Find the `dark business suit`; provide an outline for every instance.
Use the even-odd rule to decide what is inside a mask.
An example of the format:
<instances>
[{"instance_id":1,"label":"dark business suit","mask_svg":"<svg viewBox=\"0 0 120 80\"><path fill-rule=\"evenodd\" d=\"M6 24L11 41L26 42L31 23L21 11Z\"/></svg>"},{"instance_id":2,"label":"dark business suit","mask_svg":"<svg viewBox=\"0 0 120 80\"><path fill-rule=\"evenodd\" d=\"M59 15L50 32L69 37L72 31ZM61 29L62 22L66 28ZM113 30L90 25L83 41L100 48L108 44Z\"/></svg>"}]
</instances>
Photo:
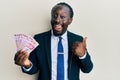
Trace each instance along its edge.
<instances>
[{"instance_id":1,"label":"dark business suit","mask_svg":"<svg viewBox=\"0 0 120 80\"><path fill-rule=\"evenodd\" d=\"M43 32L45 33L35 35L35 37L34 37L39 44L39 45L30 55L30 59L33 64L33 66L31 70L27 72L24 73L32 74L36 73L39 69L39 75L38 80L51 80L51 68L52 70L51 62L51 31L47 31L49 32ZM87 73L91 71L93 67L93 64L92 63L89 55L87 51L87 55L86 58L81 60L76 56L75 56L73 52L72 54L72 46L75 41L79 41L82 42L83 38L80 36L72 33L68 31L67 35L68 39L68 79L71 80L79 80L79 76L80 68L83 72Z\"/></svg>"}]
</instances>

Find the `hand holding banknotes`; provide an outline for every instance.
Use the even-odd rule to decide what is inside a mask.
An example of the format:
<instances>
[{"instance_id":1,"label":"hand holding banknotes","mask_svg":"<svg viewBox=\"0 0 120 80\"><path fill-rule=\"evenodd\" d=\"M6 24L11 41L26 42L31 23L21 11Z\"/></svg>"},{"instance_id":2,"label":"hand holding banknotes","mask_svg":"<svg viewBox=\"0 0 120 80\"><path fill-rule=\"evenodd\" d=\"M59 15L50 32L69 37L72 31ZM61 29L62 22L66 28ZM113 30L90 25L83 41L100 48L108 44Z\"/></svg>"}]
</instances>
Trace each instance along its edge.
<instances>
[{"instance_id":1,"label":"hand holding banknotes","mask_svg":"<svg viewBox=\"0 0 120 80\"><path fill-rule=\"evenodd\" d=\"M37 42L36 41L34 38L28 35L22 34L16 34L14 35L17 49L17 53L16 53L14 58L15 64L16 64L23 67L29 68L31 65L29 58L30 53L40 44Z\"/></svg>"},{"instance_id":2,"label":"hand holding banknotes","mask_svg":"<svg viewBox=\"0 0 120 80\"><path fill-rule=\"evenodd\" d=\"M23 67L28 68L32 65L31 64L29 58L29 53L28 52L24 50L20 50L20 51L16 53L14 58L15 64L16 64Z\"/></svg>"}]
</instances>

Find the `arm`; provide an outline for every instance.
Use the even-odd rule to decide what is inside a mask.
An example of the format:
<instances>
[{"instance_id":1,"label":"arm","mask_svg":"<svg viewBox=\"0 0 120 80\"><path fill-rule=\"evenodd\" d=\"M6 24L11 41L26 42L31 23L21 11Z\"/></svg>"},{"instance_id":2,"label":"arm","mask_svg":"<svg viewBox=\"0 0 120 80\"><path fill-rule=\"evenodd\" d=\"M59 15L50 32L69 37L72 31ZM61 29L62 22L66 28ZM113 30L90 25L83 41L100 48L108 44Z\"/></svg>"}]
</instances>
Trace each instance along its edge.
<instances>
[{"instance_id":1,"label":"arm","mask_svg":"<svg viewBox=\"0 0 120 80\"><path fill-rule=\"evenodd\" d=\"M80 65L81 70L85 73L89 73L92 69L93 68L93 64L91 60L90 56L86 48L86 39L88 38L83 38L83 41L82 42L78 42L78 41L74 43L73 48L73 53L77 56L79 57Z\"/></svg>"}]
</instances>

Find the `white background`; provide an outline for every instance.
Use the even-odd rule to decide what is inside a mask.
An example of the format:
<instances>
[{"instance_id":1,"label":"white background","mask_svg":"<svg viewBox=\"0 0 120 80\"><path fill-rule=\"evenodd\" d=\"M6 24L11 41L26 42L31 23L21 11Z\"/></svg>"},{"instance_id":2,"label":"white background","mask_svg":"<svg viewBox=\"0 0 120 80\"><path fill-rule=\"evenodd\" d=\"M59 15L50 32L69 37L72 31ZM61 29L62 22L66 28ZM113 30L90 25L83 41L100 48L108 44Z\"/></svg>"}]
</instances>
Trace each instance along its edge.
<instances>
[{"instance_id":1,"label":"white background","mask_svg":"<svg viewBox=\"0 0 120 80\"><path fill-rule=\"evenodd\" d=\"M94 64L94 67L91 73L87 74L81 73L81 80L120 80L120 68L120 57L120 27L120 1L118 0L62 0L66 2L67 2L73 7L75 15L74 18L73 23L69 26L69 30L85 37L88 37L87 42L87 47L88 49ZM52 7L57 3L58 3L58 0L0 0L0 80L36 80L37 74L33 75L29 75L22 73L20 67L14 64L14 56L16 52L16 47L14 39L14 34L18 33L22 33L32 35L46 31L50 29L50 12Z\"/></svg>"}]
</instances>

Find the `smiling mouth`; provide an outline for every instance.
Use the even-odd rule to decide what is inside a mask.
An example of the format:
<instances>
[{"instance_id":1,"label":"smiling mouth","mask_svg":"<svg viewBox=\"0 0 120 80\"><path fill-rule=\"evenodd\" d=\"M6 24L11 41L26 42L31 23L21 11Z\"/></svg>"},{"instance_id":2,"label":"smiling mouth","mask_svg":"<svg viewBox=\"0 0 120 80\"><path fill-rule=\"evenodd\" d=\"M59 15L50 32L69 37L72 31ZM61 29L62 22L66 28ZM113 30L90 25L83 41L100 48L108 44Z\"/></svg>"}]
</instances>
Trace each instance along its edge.
<instances>
[{"instance_id":1,"label":"smiling mouth","mask_svg":"<svg viewBox=\"0 0 120 80\"><path fill-rule=\"evenodd\" d=\"M54 30L58 32L61 32L62 30L62 25L58 24L56 25L54 25Z\"/></svg>"}]
</instances>

